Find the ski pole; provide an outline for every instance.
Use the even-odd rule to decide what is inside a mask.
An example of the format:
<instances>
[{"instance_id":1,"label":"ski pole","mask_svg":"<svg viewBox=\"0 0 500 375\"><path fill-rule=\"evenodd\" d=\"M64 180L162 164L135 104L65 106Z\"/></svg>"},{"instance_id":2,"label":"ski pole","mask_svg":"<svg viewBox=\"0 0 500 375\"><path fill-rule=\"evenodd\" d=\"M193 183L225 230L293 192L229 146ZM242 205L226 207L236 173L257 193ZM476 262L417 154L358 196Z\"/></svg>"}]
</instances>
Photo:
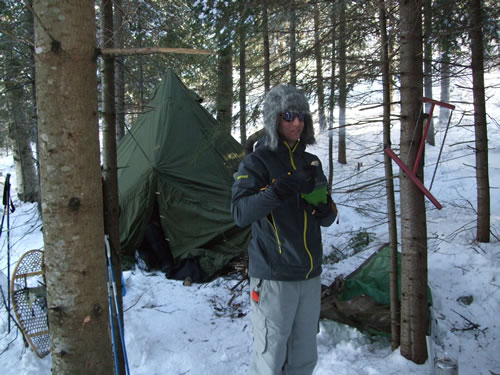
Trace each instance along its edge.
<instances>
[{"instance_id":1,"label":"ski pole","mask_svg":"<svg viewBox=\"0 0 500 375\"><path fill-rule=\"evenodd\" d=\"M128 375L130 374L127 355L123 326L122 315L121 317L120 310L117 295L116 284L114 274L109 241L109 236L105 235L106 252L107 262L107 266L109 270L109 274L111 275L111 280L112 288L114 303L117 319L123 354L125 365L126 374Z\"/></svg>"},{"instance_id":2,"label":"ski pole","mask_svg":"<svg viewBox=\"0 0 500 375\"><path fill-rule=\"evenodd\" d=\"M2 220L0 230L0 237L1 235L1 229L2 231L5 215L7 218L7 286L8 294L7 298L8 322L8 334L11 330L11 321L10 317L11 307L10 279L10 212L14 212L15 208L11 200L10 193L10 186L11 188L10 179L10 173L7 173L4 186L3 199L4 211L2 216Z\"/></svg>"},{"instance_id":3,"label":"ski pole","mask_svg":"<svg viewBox=\"0 0 500 375\"><path fill-rule=\"evenodd\" d=\"M120 374L119 370L118 359L116 339L115 326L114 326L112 294L112 285L110 281L110 276L108 266L106 270L107 276L108 298L108 303L110 320L112 340L113 354L114 358L115 370L115 374L118 375Z\"/></svg>"}]
</instances>

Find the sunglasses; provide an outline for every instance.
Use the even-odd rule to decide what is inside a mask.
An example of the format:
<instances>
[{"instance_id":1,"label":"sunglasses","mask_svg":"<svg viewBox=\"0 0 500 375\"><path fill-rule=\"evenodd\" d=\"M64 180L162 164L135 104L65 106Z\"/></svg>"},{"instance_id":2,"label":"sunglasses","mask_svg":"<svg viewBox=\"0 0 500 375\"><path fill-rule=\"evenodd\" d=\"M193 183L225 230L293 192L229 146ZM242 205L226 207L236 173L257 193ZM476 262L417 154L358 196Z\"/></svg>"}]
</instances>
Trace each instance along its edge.
<instances>
[{"instance_id":1,"label":"sunglasses","mask_svg":"<svg viewBox=\"0 0 500 375\"><path fill-rule=\"evenodd\" d=\"M306 113L305 112L301 112L285 111L287 112L283 112L282 115L283 120L288 121L286 122L291 122L293 121L298 117L300 121L304 121Z\"/></svg>"}]
</instances>

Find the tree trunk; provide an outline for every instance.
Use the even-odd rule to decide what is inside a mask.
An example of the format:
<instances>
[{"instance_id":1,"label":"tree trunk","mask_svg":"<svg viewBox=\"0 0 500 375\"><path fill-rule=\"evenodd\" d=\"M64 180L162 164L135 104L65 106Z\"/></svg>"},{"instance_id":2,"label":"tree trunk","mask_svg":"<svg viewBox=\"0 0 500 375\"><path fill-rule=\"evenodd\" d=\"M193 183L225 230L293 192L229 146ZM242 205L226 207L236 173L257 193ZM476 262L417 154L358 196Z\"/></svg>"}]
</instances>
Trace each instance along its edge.
<instances>
[{"instance_id":1,"label":"tree trunk","mask_svg":"<svg viewBox=\"0 0 500 375\"><path fill-rule=\"evenodd\" d=\"M346 32L345 9L346 5L344 0L340 0L339 29L339 97L338 101L339 105L339 133L338 156L339 163L343 164L347 164L346 153L346 106L347 96L346 57L346 39L347 37Z\"/></svg>"},{"instance_id":2,"label":"tree trunk","mask_svg":"<svg viewBox=\"0 0 500 375\"><path fill-rule=\"evenodd\" d=\"M23 86L11 79L7 79L4 83L6 88L10 115L10 119L8 129L11 147L12 147L13 157L16 169L17 194L20 200L24 202L36 202L40 199L38 178L31 145L32 131L32 121L25 115L29 112L25 106L25 94ZM10 77L16 77L17 73L10 71ZM19 62L15 61L13 66L19 66Z\"/></svg>"},{"instance_id":3,"label":"tree trunk","mask_svg":"<svg viewBox=\"0 0 500 375\"><path fill-rule=\"evenodd\" d=\"M240 113L240 142L244 148L246 141L246 123L247 119L246 108L246 27L243 23L239 28L240 44L240 52L239 56L240 60L240 89L239 93Z\"/></svg>"},{"instance_id":4,"label":"tree trunk","mask_svg":"<svg viewBox=\"0 0 500 375\"><path fill-rule=\"evenodd\" d=\"M137 56L138 63L139 67L139 77L138 81L139 89L139 107L140 113L144 113L146 102L145 104L144 91L145 91L144 84L144 58L142 54ZM142 18L139 18L137 22L137 39L138 47L141 48L143 47L143 43L144 33L143 29ZM142 12L143 5L140 3L137 8L137 11L140 15Z\"/></svg>"},{"instance_id":5,"label":"tree trunk","mask_svg":"<svg viewBox=\"0 0 500 375\"><path fill-rule=\"evenodd\" d=\"M16 48L15 50L6 50L2 52L7 62L4 67L6 74L4 82L7 104L9 109L8 132L16 170L17 197L24 202L37 202L40 208L40 187L36 160L33 156L32 141L36 132L36 121L33 121L34 108L36 108L36 98L29 98L25 86L26 72L25 67L28 63L34 78L34 58L31 52L27 58L22 57L23 51ZM20 20L28 31L31 41L33 37L33 14L24 6Z\"/></svg>"},{"instance_id":6,"label":"tree trunk","mask_svg":"<svg viewBox=\"0 0 500 375\"><path fill-rule=\"evenodd\" d=\"M120 239L119 228L119 210L117 164L116 125L115 102L114 70L115 60L113 56L108 55L103 57L102 88L102 108L103 116L102 133L103 147L102 168L104 203L104 229L110 240L111 256L115 275L121 275ZM113 47L113 34L114 30L113 21L113 0L101 0L102 40L102 47L107 48ZM121 277L116 277L116 286L119 303L119 311L115 311L114 318L114 326L123 325L123 320L119 321L118 315L123 316L121 292L122 288ZM125 364L122 350L117 350L120 373L125 373ZM115 330L115 337L116 347L121 348L122 344L118 330Z\"/></svg>"},{"instance_id":7,"label":"tree trunk","mask_svg":"<svg viewBox=\"0 0 500 375\"><path fill-rule=\"evenodd\" d=\"M50 2L34 0L35 34L41 179L48 309L52 357L52 372L59 374L113 374L113 359L109 328L108 299L106 283L106 258L104 253L103 206L99 153L99 148L96 64L96 34L94 1L72 1L54 0Z\"/></svg>"},{"instance_id":8,"label":"tree trunk","mask_svg":"<svg viewBox=\"0 0 500 375\"><path fill-rule=\"evenodd\" d=\"M217 104L217 119L226 133L230 135L232 126L232 89L233 85L232 74L232 45L228 45L220 49L219 52L217 67L218 71L217 77L218 75Z\"/></svg>"},{"instance_id":9,"label":"tree trunk","mask_svg":"<svg viewBox=\"0 0 500 375\"><path fill-rule=\"evenodd\" d=\"M315 42L314 47L316 63L316 83L317 89L318 107L320 130L324 130L326 127L325 111L324 102L325 104L324 95L324 88L322 68L322 56L321 52L320 29L320 17L318 5L316 2L314 5L314 32Z\"/></svg>"},{"instance_id":10,"label":"tree trunk","mask_svg":"<svg viewBox=\"0 0 500 375\"><path fill-rule=\"evenodd\" d=\"M42 214L41 197L39 156L38 133L38 122L36 113L37 109L36 90L36 80L35 57L35 53L34 49L30 49L30 54L31 80L31 99L33 104L30 113L32 120L32 128L34 132L31 138L35 142L34 159L34 167L36 175L36 191L37 189L36 198L37 206L40 217L42 220ZM34 41L35 37L34 32L34 17L32 12L29 12L30 16L29 24L30 30L30 40ZM33 1L30 0L29 5L33 7Z\"/></svg>"},{"instance_id":11,"label":"tree trunk","mask_svg":"<svg viewBox=\"0 0 500 375\"><path fill-rule=\"evenodd\" d=\"M394 192L394 178L392 166L392 160L388 154L384 153L385 176L386 182L385 186L386 190L387 209L390 253L391 255L390 261L391 265L390 272L390 292L391 324L391 337L392 349L395 350L400 344L400 309L398 287L398 255L397 232L396 208ZM389 50L387 32L385 0L379 0L379 15L381 42L381 66L383 90L383 139L384 147L391 147L391 117L390 88L390 71Z\"/></svg>"},{"instance_id":12,"label":"tree trunk","mask_svg":"<svg viewBox=\"0 0 500 375\"><path fill-rule=\"evenodd\" d=\"M442 49L441 53L440 70L440 101L447 103L449 103L450 99L450 58L449 53L447 50L447 43L443 43L441 47ZM450 115L450 109L443 106L439 106L439 122L441 126L446 126Z\"/></svg>"},{"instance_id":13,"label":"tree trunk","mask_svg":"<svg viewBox=\"0 0 500 375\"><path fill-rule=\"evenodd\" d=\"M402 261L401 294L401 354L407 358L418 364L423 364L427 358L426 342L427 322L427 251L426 218L424 195L411 180L408 176L401 172L400 179ZM408 166L413 166L422 137L422 124L417 124L423 88L422 55L422 0L406 0L400 2L400 31L401 47L400 51L401 87L401 155L409 157L404 161ZM417 172L417 176L422 180L423 174L421 166Z\"/></svg>"},{"instance_id":14,"label":"tree trunk","mask_svg":"<svg viewBox=\"0 0 500 375\"><path fill-rule=\"evenodd\" d=\"M334 172L333 153L333 132L334 120L336 77L336 43L337 13L336 0L333 0L330 10L330 15L332 26L332 45L331 49L332 53L331 60L331 74L330 89L329 112L329 131L328 133L329 143L328 160L329 164L328 187L329 194L332 194L333 176Z\"/></svg>"},{"instance_id":15,"label":"tree trunk","mask_svg":"<svg viewBox=\"0 0 500 375\"><path fill-rule=\"evenodd\" d=\"M388 35L388 40L389 56L396 56L397 52L399 48L398 38L396 34L399 29L399 17L397 13L399 6L399 0L386 0L386 9L390 11L387 12L388 30L392 30ZM396 107L396 103L394 99L395 93L397 89L397 85L396 80L391 78L390 83L390 94L391 110L395 111ZM395 60L391 58L391 66L390 70L395 71L399 68Z\"/></svg>"},{"instance_id":16,"label":"tree trunk","mask_svg":"<svg viewBox=\"0 0 500 375\"><path fill-rule=\"evenodd\" d=\"M425 0L424 9L424 96L432 99L433 97L432 88L433 78L432 71L433 73L432 64L432 43L431 39L432 31L432 0ZM430 145L435 146L435 138L434 123L432 119L430 121L430 126L427 134L426 141ZM430 113L431 103L425 103L425 112Z\"/></svg>"},{"instance_id":17,"label":"tree trunk","mask_svg":"<svg viewBox=\"0 0 500 375\"><path fill-rule=\"evenodd\" d=\"M263 27L263 46L264 52L263 50L264 56L264 89L266 93L270 90L270 44L269 40L268 17L268 11L267 7L268 3L267 0L263 0L262 4L263 8L263 15L262 13L263 21L262 19Z\"/></svg>"},{"instance_id":18,"label":"tree trunk","mask_svg":"<svg viewBox=\"0 0 500 375\"><path fill-rule=\"evenodd\" d=\"M125 78L124 69L125 57L121 56L115 56L115 102L116 124L116 138L118 142L125 134ZM122 0L114 0L115 7L114 18L114 24L118 26L114 28L114 47L121 49L123 48L124 29L125 25L123 19Z\"/></svg>"},{"instance_id":19,"label":"tree trunk","mask_svg":"<svg viewBox=\"0 0 500 375\"><path fill-rule=\"evenodd\" d=\"M483 43L482 34L483 22L481 0L473 0L471 3L471 24L470 29L471 47L473 90L475 134L476 175L477 185L477 240L480 242L490 242L490 200L489 183L488 160L488 146L487 129L485 97L483 55Z\"/></svg>"},{"instance_id":20,"label":"tree trunk","mask_svg":"<svg viewBox=\"0 0 500 375\"><path fill-rule=\"evenodd\" d=\"M295 2L291 0L289 4L290 8L290 85L296 87L297 83L297 64L296 41L296 21Z\"/></svg>"}]
</instances>

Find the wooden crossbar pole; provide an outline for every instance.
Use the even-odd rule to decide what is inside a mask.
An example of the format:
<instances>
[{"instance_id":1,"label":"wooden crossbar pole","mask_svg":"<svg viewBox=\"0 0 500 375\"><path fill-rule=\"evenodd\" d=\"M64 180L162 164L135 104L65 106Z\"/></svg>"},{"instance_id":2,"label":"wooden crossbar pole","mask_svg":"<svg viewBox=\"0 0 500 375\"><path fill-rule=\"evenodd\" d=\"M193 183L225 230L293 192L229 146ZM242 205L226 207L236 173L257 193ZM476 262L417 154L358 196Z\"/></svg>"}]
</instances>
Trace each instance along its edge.
<instances>
[{"instance_id":1,"label":"wooden crossbar pole","mask_svg":"<svg viewBox=\"0 0 500 375\"><path fill-rule=\"evenodd\" d=\"M144 48L131 48L127 49L113 48L103 48L98 51L100 55L111 55L120 56L139 55L158 54L167 53L201 55L210 55L216 53L213 51L201 49L177 48L155 47L146 47Z\"/></svg>"}]
</instances>

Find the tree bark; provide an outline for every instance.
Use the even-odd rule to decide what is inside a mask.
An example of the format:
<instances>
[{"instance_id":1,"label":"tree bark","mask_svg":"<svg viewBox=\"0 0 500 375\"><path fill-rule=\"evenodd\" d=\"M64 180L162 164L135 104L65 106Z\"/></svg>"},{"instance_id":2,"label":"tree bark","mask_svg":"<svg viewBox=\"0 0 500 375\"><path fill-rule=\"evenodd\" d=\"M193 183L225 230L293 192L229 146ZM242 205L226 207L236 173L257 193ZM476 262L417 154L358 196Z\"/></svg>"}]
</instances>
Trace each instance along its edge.
<instances>
[{"instance_id":1,"label":"tree bark","mask_svg":"<svg viewBox=\"0 0 500 375\"><path fill-rule=\"evenodd\" d=\"M431 39L432 31L432 0L425 0L424 9L424 96L432 99L433 97L432 87L433 81L432 56L432 43ZM434 123L432 119L430 121L430 126L427 134L426 141L429 145L435 146L435 138ZM431 103L425 103L425 112L430 113Z\"/></svg>"},{"instance_id":2,"label":"tree bark","mask_svg":"<svg viewBox=\"0 0 500 375\"><path fill-rule=\"evenodd\" d=\"M4 82L7 94L10 116L8 130L16 171L16 178L17 194L19 199L24 202L37 202L40 198L38 178L36 170L36 165L31 145L32 131L32 121L26 117L27 110L25 107L25 92L22 85L11 78ZM9 77L15 77L18 75L11 71ZM19 62L14 62L14 66L18 66Z\"/></svg>"},{"instance_id":3,"label":"tree bark","mask_svg":"<svg viewBox=\"0 0 500 375\"><path fill-rule=\"evenodd\" d=\"M423 364L427 358L426 342L427 322L427 251L426 218L424 195L411 180L401 171L400 179L402 262L401 293L401 354L407 358L418 364ZM422 137L422 124L417 124L423 88L422 55L422 0L405 0L400 2L400 31L401 47L400 51L401 99L401 155L408 156L404 162L408 165L413 166ZM422 180L424 170L420 167L416 175Z\"/></svg>"},{"instance_id":4,"label":"tree bark","mask_svg":"<svg viewBox=\"0 0 500 375\"><path fill-rule=\"evenodd\" d=\"M125 58L122 56L115 56L115 102L116 124L116 138L118 142L125 134L125 81L124 66ZM124 29L125 25L123 21L123 17L122 0L114 0L115 7L114 16L114 23L117 27L114 28L114 47L118 49L123 49L124 43Z\"/></svg>"},{"instance_id":5,"label":"tree bark","mask_svg":"<svg viewBox=\"0 0 500 375\"><path fill-rule=\"evenodd\" d=\"M477 190L477 240L480 242L490 242L490 200L489 183L488 160L488 145L484 80L483 42L482 35L483 22L481 0L471 0L471 23L470 28L471 48L473 88L475 141L476 170Z\"/></svg>"},{"instance_id":6,"label":"tree bark","mask_svg":"<svg viewBox=\"0 0 500 375\"><path fill-rule=\"evenodd\" d=\"M17 197L24 202L37 202L40 209L40 185L38 175L38 166L33 154L32 142L36 131L36 123L34 113L36 106L36 97L29 98L27 87L26 77L28 70L34 76L34 61L32 49L20 47L13 50L8 49L2 52L6 62L4 68L6 74L4 79L5 95L7 101L9 116L7 121L9 138L13 153L13 157L16 169ZM21 21L28 32L29 39L33 41L33 15L25 6L21 16ZM25 68L28 63L30 68ZM36 88L32 83L31 88ZM29 57L25 58L25 52Z\"/></svg>"},{"instance_id":7,"label":"tree bark","mask_svg":"<svg viewBox=\"0 0 500 375\"><path fill-rule=\"evenodd\" d=\"M145 92L144 77L144 61L143 54L139 54L137 59L139 74L138 84L139 92L139 108L141 113L143 113L145 109L145 105L146 105L144 96ZM142 17L137 20L137 42L139 46L136 50L143 50L143 51L148 49L149 47L143 48L144 30ZM143 10L144 4L143 3L139 3L137 10L138 14L142 13L142 8Z\"/></svg>"},{"instance_id":8,"label":"tree bark","mask_svg":"<svg viewBox=\"0 0 500 375\"><path fill-rule=\"evenodd\" d=\"M232 126L232 91L233 87L232 70L232 45L228 45L220 48L217 65L218 73L217 75L218 79L217 102L217 119L226 133L230 134Z\"/></svg>"},{"instance_id":9,"label":"tree bark","mask_svg":"<svg viewBox=\"0 0 500 375\"><path fill-rule=\"evenodd\" d=\"M329 168L328 183L328 191L330 195L332 192L334 170L333 151L333 134L334 120L335 102L336 80L336 42L337 32L336 34L337 26L337 1L333 0L330 9L330 18L332 26L332 31L331 62L331 73L330 88L329 111L329 121L328 142L329 146L328 157Z\"/></svg>"},{"instance_id":10,"label":"tree bark","mask_svg":"<svg viewBox=\"0 0 500 375\"><path fill-rule=\"evenodd\" d=\"M324 130L326 127L325 110L324 87L322 67L321 40L320 42L320 17L318 3L314 3L314 32L315 42L314 47L316 63L316 86L317 92L319 120L320 130Z\"/></svg>"},{"instance_id":11,"label":"tree bark","mask_svg":"<svg viewBox=\"0 0 500 375\"><path fill-rule=\"evenodd\" d=\"M338 101L339 105L339 132L338 155L338 161L342 164L347 164L346 153L346 106L347 96L346 57L346 39L347 37L346 32L345 9L346 5L344 0L339 0L340 7L339 18L339 97Z\"/></svg>"},{"instance_id":12,"label":"tree bark","mask_svg":"<svg viewBox=\"0 0 500 375\"><path fill-rule=\"evenodd\" d=\"M267 93L270 89L270 46L269 39L268 16L268 11L267 7L268 3L267 0L263 0L262 4L263 8L262 10L263 36L264 61L264 91Z\"/></svg>"},{"instance_id":13,"label":"tree bark","mask_svg":"<svg viewBox=\"0 0 500 375\"><path fill-rule=\"evenodd\" d=\"M296 87L297 85L297 63L296 40L296 18L295 5L295 1L290 1L289 5L290 7L289 17L290 19L290 85Z\"/></svg>"},{"instance_id":14,"label":"tree bark","mask_svg":"<svg viewBox=\"0 0 500 375\"><path fill-rule=\"evenodd\" d=\"M447 49L447 43L442 43L441 48L440 75L440 101L447 103L449 103L450 99L450 59L449 52L445 49ZM443 106L439 106L439 122L441 126L446 126L450 115L450 109Z\"/></svg>"},{"instance_id":15,"label":"tree bark","mask_svg":"<svg viewBox=\"0 0 500 375\"><path fill-rule=\"evenodd\" d=\"M240 38L240 52L239 56L240 60L240 65L239 69L240 73L240 89L239 93L240 113L240 143L245 147L246 139L246 123L247 119L246 108L246 27L244 24L240 26L239 34Z\"/></svg>"},{"instance_id":16,"label":"tree bark","mask_svg":"<svg viewBox=\"0 0 500 375\"><path fill-rule=\"evenodd\" d=\"M116 124L114 72L115 58L111 55L107 55L103 57L102 86L102 110L103 114L102 135L103 144L102 159L102 168L104 203L104 229L109 238L114 275L121 275L120 235L119 230L119 210L117 164ZM113 46L114 27L113 22L113 0L101 0L102 40L102 46L107 47ZM122 301L122 292L121 277L116 277L116 286L119 305L119 310L114 312L114 326L123 325L123 320L118 321L118 316L123 316ZM125 364L122 350L117 350L118 362L120 373L125 373ZM118 330L115 330L115 340L117 348L122 348L122 343Z\"/></svg>"},{"instance_id":17,"label":"tree bark","mask_svg":"<svg viewBox=\"0 0 500 375\"><path fill-rule=\"evenodd\" d=\"M397 232L396 209L394 190L394 178L392 166L392 160L388 154L384 152L385 181L387 208L391 268L390 269L390 288L391 330L391 337L392 349L395 350L400 344L400 310L398 286L398 255ZM389 43L387 35L386 10L384 0L379 0L379 17L381 41L381 65L383 92L383 137L384 147L391 147L391 129L390 76Z\"/></svg>"},{"instance_id":18,"label":"tree bark","mask_svg":"<svg viewBox=\"0 0 500 375\"><path fill-rule=\"evenodd\" d=\"M48 309L52 357L52 372L59 374L113 374L113 360L109 330L108 300L106 282L106 260L104 252L103 205L99 153L96 59L96 35L94 1L71 1L55 0L50 2L34 0L35 22L35 39L41 180Z\"/></svg>"}]
</instances>

